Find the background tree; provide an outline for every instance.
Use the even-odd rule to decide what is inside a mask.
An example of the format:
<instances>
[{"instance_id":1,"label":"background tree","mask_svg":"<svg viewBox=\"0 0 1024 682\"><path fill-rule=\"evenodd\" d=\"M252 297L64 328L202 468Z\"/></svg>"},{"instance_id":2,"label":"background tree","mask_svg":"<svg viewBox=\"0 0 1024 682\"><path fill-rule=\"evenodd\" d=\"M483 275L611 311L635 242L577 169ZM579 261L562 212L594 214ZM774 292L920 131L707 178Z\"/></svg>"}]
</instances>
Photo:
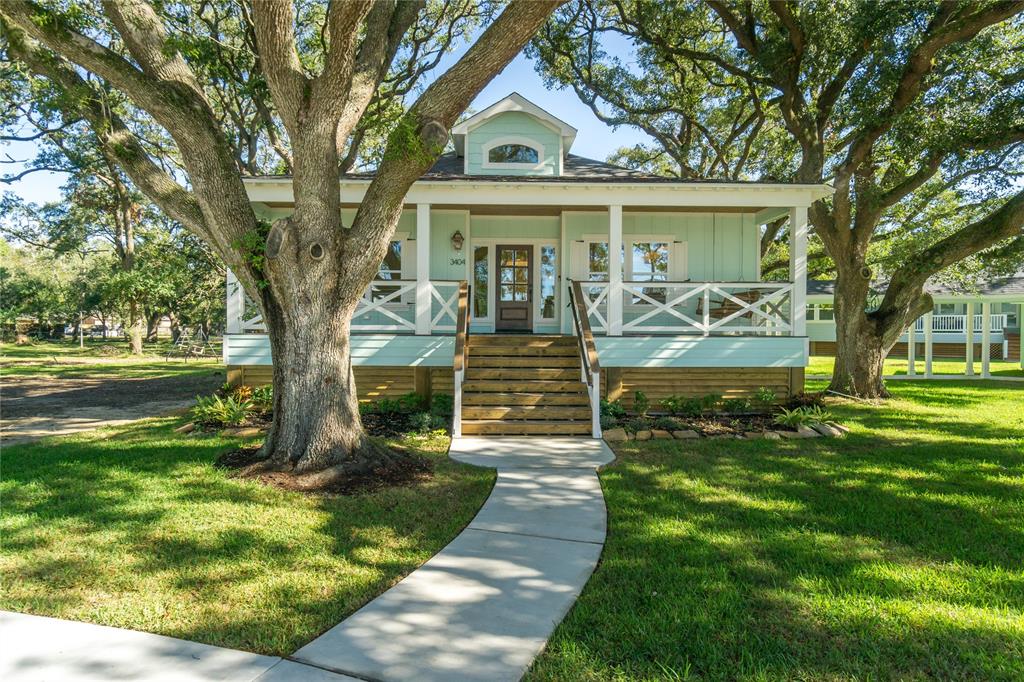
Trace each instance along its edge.
<instances>
[{"instance_id":1,"label":"background tree","mask_svg":"<svg viewBox=\"0 0 1024 682\"><path fill-rule=\"evenodd\" d=\"M837 355L831 388L864 396L885 396L881 363L906 327L933 305L923 286L930 277L987 250L997 249L1004 264L1019 258L1024 220L1024 194L1016 180L1024 163L1024 32L1021 19L1022 2L928 2L885 4L865 2L725 2L656 3L621 0L579 0L561 9L533 43L544 73L555 82L570 86L608 122L635 125L649 133L682 176L751 178L834 184L834 198L816 203L808 214L821 251L811 249L812 259L836 273ZM885 261L891 282L878 306L868 311L872 267L872 244L886 241L909 250ZM931 203L951 194L971 198L960 220L926 221ZM634 46L635 65L609 57L600 46L610 35ZM772 243L782 224L774 224L767 230L763 253L786 249Z\"/></svg>"},{"instance_id":2,"label":"background tree","mask_svg":"<svg viewBox=\"0 0 1024 682\"><path fill-rule=\"evenodd\" d=\"M424 10L423 2L333 2L296 6L285 0L264 0L243 6L252 24L251 62L266 84L265 104L279 120L288 141L294 193L294 214L269 226L260 222L248 201L239 168L237 150L212 102L214 84L205 79L194 53L180 48L187 41L166 8L125 0L105 0L102 15L78 7L74 12L25 0L11 0L0 6L8 51L28 69L75 94L61 107L68 117L85 119L131 180L170 217L204 240L226 263L261 305L274 357L274 421L263 446L264 467L292 469L309 485L320 485L354 471L373 471L390 463L395 456L371 443L361 426L351 364L349 338L351 318L362 293L377 272L401 214L406 190L440 155L452 124L486 83L514 58L559 2L512 0L447 72L440 75L414 99L388 131L381 162L351 225L342 226L338 180L344 147L356 135L377 93L410 48L406 36ZM154 151L139 143L124 117L103 116L96 88L82 78L81 71L92 73L124 95L172 138L186 185L153 158Z\"/></svg>"}]
</instances>

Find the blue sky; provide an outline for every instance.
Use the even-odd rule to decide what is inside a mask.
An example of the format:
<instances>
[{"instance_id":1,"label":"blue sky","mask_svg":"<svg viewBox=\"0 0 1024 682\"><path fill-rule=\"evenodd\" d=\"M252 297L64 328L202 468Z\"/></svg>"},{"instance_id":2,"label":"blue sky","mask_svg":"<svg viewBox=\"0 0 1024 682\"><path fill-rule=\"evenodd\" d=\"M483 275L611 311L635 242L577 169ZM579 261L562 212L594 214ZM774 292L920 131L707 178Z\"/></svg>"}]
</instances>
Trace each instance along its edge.
<instances>
[{"instance_id":1,"label":"blue sky","mask_svg":"<svg viewBox=\"0 0 1024 682\"><path fill-rule=\"evenodd\" d=\"M533 62L521 54L479 94L472 104L473 109L479 111L514 91L578 129L578 133L571 153L602 160L619 147L631 145L648 139L643 132L628 126L622 126L614 131L595 117L588 107L579 101L572 89L548 90L535 70ZM21 195L26 200L36 202L53 201L59 199L59 188L63 181L62 176L48 173L34 173L19 182L3 188ZM34 156L32 143L4 144L2 152L16 159L25 159ZM462 49L444 59L436 72L437 76L458 57Z\"/></svg>"}]
</instances>

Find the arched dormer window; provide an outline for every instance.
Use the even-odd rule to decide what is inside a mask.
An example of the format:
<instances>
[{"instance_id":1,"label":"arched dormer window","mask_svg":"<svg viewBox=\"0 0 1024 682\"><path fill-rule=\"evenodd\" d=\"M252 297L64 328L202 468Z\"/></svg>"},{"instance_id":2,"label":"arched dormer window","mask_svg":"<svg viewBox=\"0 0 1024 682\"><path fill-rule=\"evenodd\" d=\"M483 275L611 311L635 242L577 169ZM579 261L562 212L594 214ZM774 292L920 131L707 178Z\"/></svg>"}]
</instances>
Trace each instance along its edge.
<instances>
[{"instance_id":1,"label":"arched dormer window","mask_svg":"<svg viewBox=\"0 0 1024 682\"><path fill-rule=\"evenodd\" d=\"M535 164L539 162L539 155L538 150L532 147L521 144L503 144L489 149L488 154L488 161L491 163L524 163Z\"/></svg>"},{"instance_id":2,"label":"arched dormer window","mask_svg":"<svg viewBox=\"0 0 1024 682\"><path fill-rule=\"evenodd\" d=\"M544 160L544 146L530 139L518 137L505 137L490 141L482 150L484 156L483 167L495 169L522 169L537 170L542 167Z\"/></svg>"}]
</instances>

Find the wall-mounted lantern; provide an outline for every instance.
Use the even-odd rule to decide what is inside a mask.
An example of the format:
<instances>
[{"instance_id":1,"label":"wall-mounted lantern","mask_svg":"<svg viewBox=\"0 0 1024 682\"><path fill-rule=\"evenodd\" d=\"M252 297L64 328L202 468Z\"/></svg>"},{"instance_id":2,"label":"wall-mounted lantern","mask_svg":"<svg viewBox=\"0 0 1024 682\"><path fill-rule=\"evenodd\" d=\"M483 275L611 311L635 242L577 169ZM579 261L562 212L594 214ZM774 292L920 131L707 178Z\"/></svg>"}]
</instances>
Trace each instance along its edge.
<instances>
[{"instance_id":1,"label":"wall-mounted lantern","mask_svg":"<svg viewBox=\"0 0 1024 682\"><path fill-rule=\"evenodd\" d=\"M455 251L461 251L463 247L465 239L461 232L457 230L451 237L451 242L452 246Z\"/></svg>"}]
</instances>

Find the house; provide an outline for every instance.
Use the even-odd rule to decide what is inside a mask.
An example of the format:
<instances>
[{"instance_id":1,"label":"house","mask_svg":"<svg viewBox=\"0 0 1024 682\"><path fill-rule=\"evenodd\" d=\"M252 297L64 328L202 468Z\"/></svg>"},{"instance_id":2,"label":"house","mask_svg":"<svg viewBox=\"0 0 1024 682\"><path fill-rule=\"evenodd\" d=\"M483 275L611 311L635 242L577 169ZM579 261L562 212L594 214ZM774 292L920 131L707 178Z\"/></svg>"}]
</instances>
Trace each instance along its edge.
<instances>
[{"instance_id":1,"label":"house","mask_svg":"<svg viewBox=\"0 0 1024 682\"><path fill-rule=\"evenodd\" d=\"M573 155L577 129L514 93L454 126L450 150L411 188L391 248L353 320L352 354L356 381L362 400L405 393L441 391L455 395L455 433L599 433L598 402L601 397L630 403L636 391L643 391L654 405L668 395L750 395L763 385L782 397L802 391L808 348L805 324L807 206L831 192L828 186L746 182L698 182L649 175ZM224 359L232 382L258 383L270 381L270 346L257 313L229 273ZM760 280L759 226L788 215L793 245L789 281ZM256 210L270 220L292 211L292 180L286 176L246 178L246 188ZM343 174L340 189L346 223L351 221L373 174Z\"/></svg>"},{"instance_id":2,"label":"house","mask_svg":"<svg viewBox=\"0 0 1024 682\"><path fill-rule=\"evenodd\" d=\"M988 376L988 363L994 359L1021 361L1020 336L1022 315L1024 306L1024 272L982 283L970 288L930 283L924 288L934 299L933 311L921 317L903 335L890 352L890 356L907 358L912 361L910 373L916 373L913 361L925 359L925 376L931 375L931 358L953 358L966 360L965 373L974 376L974 362L980 361L982 376ZM811 355L835 355L836 328L833 315L834 301L834 280L810 280L807 286L807 326ZM885 284L873 285L873 294L878 297L884 295Z\"/></svg>"}]
</instances>

